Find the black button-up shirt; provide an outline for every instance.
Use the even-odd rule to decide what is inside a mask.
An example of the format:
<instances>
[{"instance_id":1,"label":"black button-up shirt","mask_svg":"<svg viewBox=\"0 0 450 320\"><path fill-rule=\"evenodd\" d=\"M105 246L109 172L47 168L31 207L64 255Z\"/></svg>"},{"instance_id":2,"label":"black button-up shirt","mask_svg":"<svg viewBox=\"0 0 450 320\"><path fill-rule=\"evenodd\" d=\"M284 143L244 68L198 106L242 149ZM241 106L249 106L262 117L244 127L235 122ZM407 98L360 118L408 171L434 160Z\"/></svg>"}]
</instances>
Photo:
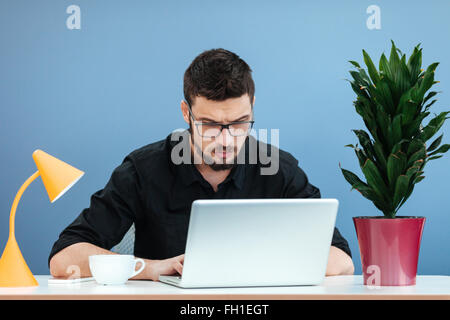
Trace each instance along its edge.
<instances>
[{"instance_id":1,"label":"black button-up shirt","mask_svg":"<svg viewBox=\"0 0 450 320\"><path fill-rule=\"evenodd\" d=\"M132 224L135 223L135 233L134 256L149 259L164 259L183 254L185 250L191 205L195 199L245 199L268 198L321 198L320 190L309 182L305 173L298 165L298 161L289 153L279 149L279 169L275 175L261 175L261 168L265 166L259 160L259 154L256 162L247 161L243 164L237 164L224 181L220 183L216 192L197 170L194 164L175 164L171 157L173 147L177 144L169 135L166 139L145 146L131 152L113 172L106 186L92 195L89 208L85 208L77 218L60 234L59 239L54 243L48 262L53 255L68 246L80 242L87 242L109 250L119 243ZM332 244L352 256L347 242L335 227ZM256 141L254 137L249 135L242 150L249 151L249 140ZM266 145L266 150L270 151L270 145Z\"/></svg>"}]
</instances>

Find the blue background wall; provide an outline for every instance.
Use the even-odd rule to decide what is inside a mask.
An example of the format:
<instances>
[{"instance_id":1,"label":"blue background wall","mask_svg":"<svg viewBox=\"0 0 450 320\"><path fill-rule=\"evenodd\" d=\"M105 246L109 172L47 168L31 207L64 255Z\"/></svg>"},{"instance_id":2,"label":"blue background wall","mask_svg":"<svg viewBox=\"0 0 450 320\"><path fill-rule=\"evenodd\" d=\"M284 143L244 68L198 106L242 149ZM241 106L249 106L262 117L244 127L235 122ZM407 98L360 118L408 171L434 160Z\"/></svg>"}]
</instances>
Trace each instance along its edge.
<instances>
[{"instance_id":1,"label":"blue background wall","mask_svg":"<svg viewBox=\"0 0 450 320\"><path fill-rule=\"evenodd\" d=\"M86 175L56 203L50 204L40 178L29 186L19 204L16 220L16 235L26 260L35 274L48 274L47 260L50 249L59 234L89 203L90 195L105 185L113 170L129 152L141 146L163 138L174 129L185 127L179 108L182 96L182 75L192 59L203 50L221 47L237 52L252 67L256 84L256 106L257 128L280 128L280 146L295 155L313 184L321 188L322 196L339 198L341 205L336 224L351 245L357 274L361 273L359 250L351 217L359 215L381 215L374 206L356 191L352 191L340 172L338 164L361 175L354 151L343 146L357 141L351 129L363 128L363 123L352 107L354 95L346 79L351 66L347 60L361 61L363 47L377 61L382 52L389 53L391 38L408 56L416 44L422 43L424 66L440 61L435 77L442 82L433 88L442 91L432 109L436 113L450 109L450 45L448 41L450 26L448 1L239 1L100 1L77 0L65 1L2 1L0 8L0 251L7 242L9 214L13 199L20 186L36 169L31 154L39 148L85 171ZM450 159L448 155L429 164L425 170L426 179L416 186L414 193L398 214L426 216L418 274L450 274L450 214L449 203ZM366 8L373 3L381 7L381 30L368 30ZM81 30L68 30L66 9L71 3L81 7ZM442 129L445 143L450 143L450 124Z\"/></svg>"}]
</instances>

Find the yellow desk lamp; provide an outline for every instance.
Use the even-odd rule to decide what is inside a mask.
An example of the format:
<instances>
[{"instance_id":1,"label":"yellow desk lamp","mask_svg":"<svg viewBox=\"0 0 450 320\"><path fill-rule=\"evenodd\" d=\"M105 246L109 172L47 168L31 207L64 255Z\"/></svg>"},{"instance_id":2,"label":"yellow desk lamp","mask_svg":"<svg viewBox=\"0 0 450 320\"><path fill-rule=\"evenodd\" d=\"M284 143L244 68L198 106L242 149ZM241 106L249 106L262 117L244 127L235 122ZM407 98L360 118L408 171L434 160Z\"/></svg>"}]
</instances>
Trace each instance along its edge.
<instances>
[{"instance_id":1,"label":"yellow desk lamp","mask_svg":"<svg viewBox=\"0 0 450 320\"><path fill-rule=\"evenodd\" d=\"M52 156L40 150L35 150L32 155L38 169L32 176L28 178L20 188L14 200L10 214L9 237L6 246L0 259L0 287L18 287L39 286L37 282L24 259L15 238L14 225L15 215L18 203L23 193L33 180L40 176L43 182L51 203L55 201L59 198L83 176L83 172Z\"/></svg>"}]
</instances>

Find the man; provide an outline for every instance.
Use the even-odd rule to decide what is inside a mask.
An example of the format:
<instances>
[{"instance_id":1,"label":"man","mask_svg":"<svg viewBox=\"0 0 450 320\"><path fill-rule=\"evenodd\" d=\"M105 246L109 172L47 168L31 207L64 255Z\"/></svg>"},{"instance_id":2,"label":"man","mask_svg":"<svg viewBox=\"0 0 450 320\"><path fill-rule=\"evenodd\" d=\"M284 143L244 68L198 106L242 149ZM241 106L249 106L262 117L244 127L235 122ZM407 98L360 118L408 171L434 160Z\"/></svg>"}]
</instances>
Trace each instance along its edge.
<instances>
[{"instance_id":1,"label":"man","mask_svg":"<svg viewBox=\"0 0 450 320\"><path fill-rule=\"evenodd\" d=\"M250 67L234 53L223 49L215 49L204 52L194 59L184 74L184 91L185 101L180 102L183 119L189 124L189 130L177 136L183 138L180 143L174 133L165 139L145 146L130 153L114 171L106 186L92 195L90 205L60 235L53 247L49 257L50 272L53 276L60 277L70 276L67 271L78 265L82 277L90 275L88 256L96 254L114 254L110 249L119 242L131 225L135 223L135 256L146 260L146 268L133 279L149 279L157 282L159 275L182 274L191 203L197 199L268 198L320 198L320 190L308 182L307 176L298 166L298 161L288 153L277 148L259 143L258 148L266 147L276 159L276 172L269 174L261 173L268 165L262 163L260 152L252 153L258 157L256 163L249 161L252 143L256 141L249 133L253 124L254 93L255 89ZM350 250L346 241L335 227L326 271L326 275L353 274L354 270Z\"/></svg>"}]
</instances>

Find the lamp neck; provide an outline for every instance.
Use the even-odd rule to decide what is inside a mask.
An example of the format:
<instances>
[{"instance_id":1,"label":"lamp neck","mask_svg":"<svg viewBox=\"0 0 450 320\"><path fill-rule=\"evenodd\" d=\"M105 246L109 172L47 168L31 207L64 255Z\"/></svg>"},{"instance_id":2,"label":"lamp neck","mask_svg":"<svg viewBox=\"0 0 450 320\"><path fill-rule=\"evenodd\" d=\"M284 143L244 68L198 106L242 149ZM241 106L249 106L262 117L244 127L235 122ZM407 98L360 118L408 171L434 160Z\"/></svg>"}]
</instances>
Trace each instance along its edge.
<instances>
[{"instance_id":1,"label":"lamp neck","mask_svg":"<svg viewBox=\"0 0 450 320\"><path fill-rule=\"evenodd\" d=\"M15 238L15 216L17 207L21 197L25 190L31 183L33 181L38 177L40 176L39 171L37 171L27 179L20 188L17 193L12 206L10 214L10 228L9 237L11 238Z\"/></svg>"}]
</instances>

